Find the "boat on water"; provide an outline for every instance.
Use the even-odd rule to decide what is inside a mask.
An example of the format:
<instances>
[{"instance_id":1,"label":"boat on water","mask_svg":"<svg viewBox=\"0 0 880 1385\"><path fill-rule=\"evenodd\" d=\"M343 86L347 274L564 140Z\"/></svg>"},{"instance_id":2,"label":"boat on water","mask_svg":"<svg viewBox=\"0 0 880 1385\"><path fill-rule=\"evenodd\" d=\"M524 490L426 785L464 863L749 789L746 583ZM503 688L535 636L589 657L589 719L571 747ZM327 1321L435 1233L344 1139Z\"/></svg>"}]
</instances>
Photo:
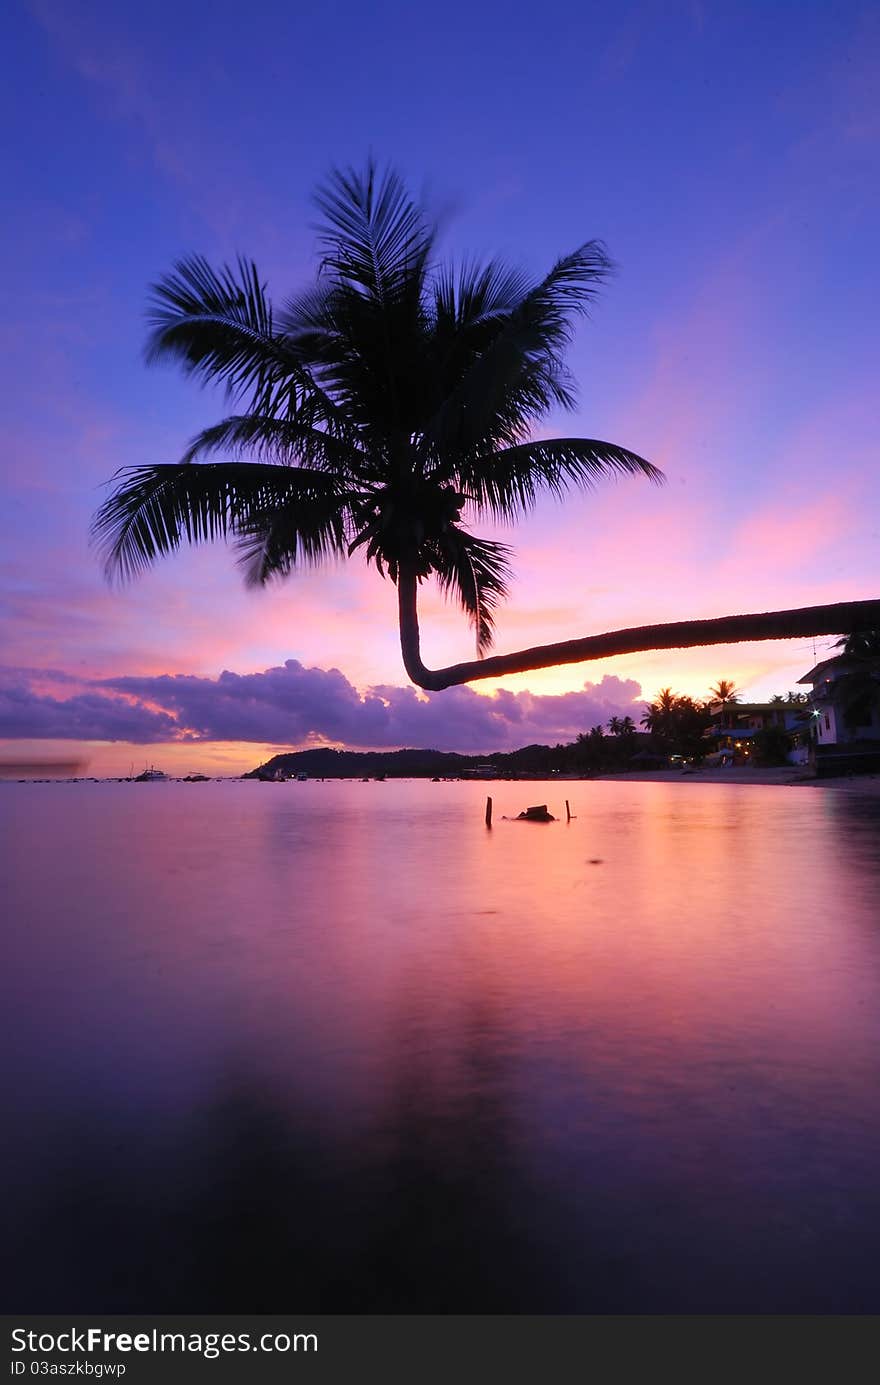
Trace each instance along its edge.
<instances>
[{"instance_id":1,"label":"boat on water","mask_svg":"<svg viewBox=\"0 0 880 1385\"><path fill-rule=\"evenodd\" d=\"M134 782L143 782L166 781L168 776L162 771L151 766L148 770L145 768L142 774L136 776Z\"/></svg>"},{"instance_id":2,"label":"boat on water","mask_svg":"<svg viewBox=\"0 0 880 1385\"><path fill-rule=\"evenodd\" d=\"M300 772L296 774L296 782L307 782L308 778L308 774L304 772Z\"/></svg>"}]
</instances>

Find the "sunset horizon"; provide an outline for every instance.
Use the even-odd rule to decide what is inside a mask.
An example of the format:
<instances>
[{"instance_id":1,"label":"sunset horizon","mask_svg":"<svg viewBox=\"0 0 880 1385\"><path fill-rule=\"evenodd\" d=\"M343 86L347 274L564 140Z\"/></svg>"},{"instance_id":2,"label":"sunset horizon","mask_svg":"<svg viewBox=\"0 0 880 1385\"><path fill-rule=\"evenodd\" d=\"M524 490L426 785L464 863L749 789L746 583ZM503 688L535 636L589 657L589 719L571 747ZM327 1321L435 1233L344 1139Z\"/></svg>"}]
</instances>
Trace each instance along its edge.
<instances>
[{"instance_id":1,"label":"sunset horizon","mask_svg":"<svg viewBox=\"0 0 880 1385\"><path fill-rule=\"evenodd\" d=\"M361 163L368 145L395 162L441 217L443 257L491 252L535 275L589 235L602 237L616 266L577 336L570 360L581 398L573 418L553 417L537 436L563 432L620 440L664 469L668 484L659 491L634 478L601 481L591 494L544 499L518 524L479 530L513 546L514 587L498 613L494 652L641 624L873 597L878 518L870 468L878 454L872 406L876 343L852 293L876 208L862 174L877 147L866 82L880 39L876 18L809 11L796 32L764 10L765 50L757 65L738 48L729 23L681 12L680 98L669 100L651 149L642 148L644 126L625 113L632 84L651 86L657 29L610 26L597 51L595 100L606 114L607 139L591 139L588 183L558 181L554 169L486 150L465 165L438 141L383 130L353 138L329 126L282 188L268 176L256 197L255 166L244 180L255 200L227 206L214 196L217 169L183 168L169 155L168 130L194 137L199 120L181 107L183 69L170 59L162 103L145 81L153 38L109 16L100 33L49 0L37 0L12 23L19 80L34 92L50 70L49 100L65 107L65 138L91 150L74 186L43 143L53 117L35 122L20 150L21 194L7 225L21 265L9 314L17 345L9 382L12 504L7 511L4 651L0 659L0 741L46 739L46 713L70 723L61 678L81 682L105 716L108 741L122 707L109 684L168 675L216 679L227 670L249 678L292 661L327 672L337 668L361 697L376 687L404 688L392 586L355 561L299 574L261 593L244 591L234 560L220 549L184 552L125 589L107 587L86 537L91 516L118 468L176 458L197 429L218 415L222 399L141 362L147 288L177 255L199 250L218 260L252 253L277 300L308 285L316 263L310 194L330 166ZM757 698L788 690L814 659L814 641L802 641L634 656L507 677L474 688L483 699L501 689L543 697L573 695L606 676L636 681L643 701L664 685L698 697L714 676L730 677ZM423 595L423 643L435 665L473 656L463 619L428 584ZM682 124L699 69L723 48L729 74L748 61L749 83L730 82L698 131ZM676 133L674 167L689 167L691 198L658 199L645 235L640 211L646 187L659 188L663 119ZM119 240L112 206L129 197L150 208L150 234ZM113 202L106 201L91 153L96 142L120 168ZM232 142L211 155L241 179L241 147ZM291 724L303 735L324 735L291 705ZM557 158L578 148L575 126L560 134ZM812 101L819 52L828 101ZM786 64L781 84L773 54L784 33ZM54 385L35 410L35 392L49 370ZM275 744L277 731L253 729L259 745ZM813 330L816 294L823 302L823 332ZM405 101L408 84L402 72L390 100ZM833 187L836 209L833 226L823 211ZM701 198L706 216L693 220L692 198ZM226 89L207 83L215 104Z\"/></svg>"}]
</instances>

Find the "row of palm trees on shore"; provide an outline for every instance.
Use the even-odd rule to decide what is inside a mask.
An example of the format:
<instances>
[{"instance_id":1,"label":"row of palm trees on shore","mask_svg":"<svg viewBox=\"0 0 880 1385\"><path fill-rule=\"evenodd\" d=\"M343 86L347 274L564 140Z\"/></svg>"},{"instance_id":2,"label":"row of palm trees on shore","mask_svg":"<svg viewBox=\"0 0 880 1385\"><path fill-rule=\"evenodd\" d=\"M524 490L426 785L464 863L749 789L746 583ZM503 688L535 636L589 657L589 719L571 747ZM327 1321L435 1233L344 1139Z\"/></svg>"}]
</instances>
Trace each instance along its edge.
<instances>
[{"instance_id":1,"label":"row of palm trees on shore","mask_svg":"<svg viewBox=\"0 0 880 1385\"><path fill-rule=\"evenodd\" d=\"M658 759L673 754L701 759L707 749L705 733L730 708L742 703L742 694L731 679L719 679L702 700L675 692L669 687L661 688L651 703L646 705L640 721L641 733L631 715L613 715L607 723L594 725L589 731L578 735L570 750L591 768L628 768L638 746L643 759L656 752ZM865 630L841 639L836 643L848 660L845 670L836 680L835 687L845 721L853 710L880 703L880 630ZM759 759L768 764L784 763L795 732L806 733L810 723L810 696L805 692L792 691L772 696L768 703L799 710L800 714L788 722L789 731L779 724L764 727L756 736L753 744Z\"/></svg>"},{"instance_id":2,"label":"row of palm trees on shore","mask_svg":"<svg viewBox=\"0 0 880 1385\"><path fill-rule=\"evenodd\" d=\"M709 691L708 698L701 700L673 691L671 687L661 688L653 702L645 706L639 725L660 745L667 746L698 747L705 732L713 722L729 708L741 702L741 694L732 680L720 679ZM619 716L613 715L606 724L610 737L625 739L632 743L639 732L631 715ZM591 738L595 742L606 734L603 726L594 726L587 735L577 738L581 741ZM789 693L787 700L791 702L806 702L806 694ZM773 701L786 702L780 694Z\"/></svg>"}]
</instances>

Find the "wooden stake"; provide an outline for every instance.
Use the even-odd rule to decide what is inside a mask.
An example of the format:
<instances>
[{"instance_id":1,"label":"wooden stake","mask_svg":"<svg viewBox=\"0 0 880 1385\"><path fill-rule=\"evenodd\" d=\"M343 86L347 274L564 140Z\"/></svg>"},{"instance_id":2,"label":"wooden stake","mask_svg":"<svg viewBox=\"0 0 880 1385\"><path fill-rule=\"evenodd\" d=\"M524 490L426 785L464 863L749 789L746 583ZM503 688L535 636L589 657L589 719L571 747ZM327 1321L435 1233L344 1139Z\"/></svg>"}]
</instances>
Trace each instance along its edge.
<instances>
[{"instance_id":1,"label":"wooden stake","mask_svg":"<svg viewBox=\"0 0 880 1385\"><path fill-rule=\"evenodd\" d=\"M493 801L491 797L487 797L485 817L485 823L487 827L491 828L492 824L492 807Z\"/></svg>"},{"instance_id":2,"label":"wooden stake","mask_svg":"<svg viewBox=\"0 0 880 1385\"><path fill-rule=\"evenodd\" d=\"M571 819L571 814L570 810L569 801L567 800L565 801L566 813L566 820L568 823Z\"/></svg>"}]
</instances>

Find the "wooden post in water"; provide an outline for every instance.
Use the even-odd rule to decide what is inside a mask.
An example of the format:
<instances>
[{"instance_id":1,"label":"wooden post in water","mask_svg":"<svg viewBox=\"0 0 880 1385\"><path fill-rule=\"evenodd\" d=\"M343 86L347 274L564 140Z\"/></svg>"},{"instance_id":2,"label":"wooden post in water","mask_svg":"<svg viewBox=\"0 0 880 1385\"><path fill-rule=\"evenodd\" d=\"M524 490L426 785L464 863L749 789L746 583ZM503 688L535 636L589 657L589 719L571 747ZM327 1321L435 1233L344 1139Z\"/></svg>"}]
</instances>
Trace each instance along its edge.
<instances>
[{"instance_id":1,"label":"wooden post in water","mask_svg":"<svg viewBox=\"0 0 880 1385\"><path fill-rule=\"evenodd\" d=\"M491 828L492 824L492 804L493 802L491 797L487 797L485 816L485 823L486 827Z\"/></svg>"},{"instance_id":2,"label":"wooden post in water","mask_svg":"<svg viewBox=\"0 0 880 1385\"><path fill-rule=\"evenodd\" d=\"M570 823L571 817L570 806L568 800L565 800L566 814L566 821Z\"/></svg>"}]
</instances>

